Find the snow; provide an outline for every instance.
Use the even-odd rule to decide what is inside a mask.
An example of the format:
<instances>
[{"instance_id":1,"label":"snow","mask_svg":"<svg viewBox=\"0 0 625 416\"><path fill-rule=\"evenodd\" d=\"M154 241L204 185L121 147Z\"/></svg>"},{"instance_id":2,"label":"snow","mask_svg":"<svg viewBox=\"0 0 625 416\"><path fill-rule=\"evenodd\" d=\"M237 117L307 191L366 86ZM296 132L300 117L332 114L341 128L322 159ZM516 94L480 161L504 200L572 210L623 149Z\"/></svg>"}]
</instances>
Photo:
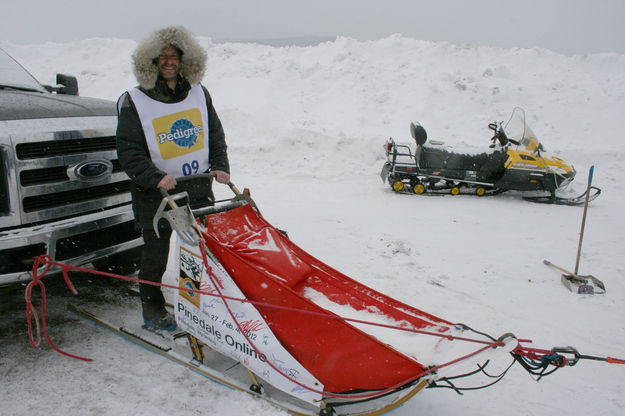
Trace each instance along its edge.
<instances>
[{"instance_id":1,"label":"snow","mask_svg":"<svg viewBox=\"0 0 625 416\"><path fill-rule=\"evenodd\" d=\"M394 298L452 322L460 322L497 336L510 332L540 348L573 345L583 354L625 358L625 266L625 228L622 216L625 206L623 130L625 126L625 55L614 53L566 56L544 49L497 48L422 41L396 35L366 43L343 37L311 47L274 47L247 43L216 43L200 37L209 57L204 83L211 93L227 135L234 184L249 188L264 217L309 253L351 277ZM35 350L28 342L22 288L0 291L0 311L6 320L0 326L0 414L93 415L249 414L274 415L285 414L267 404L214 383L73 317L65 308L66 303L97 304L102 315L133 314L138 301L119 286L90 277L76 278L80 296L73 298L58 278L45 282L48 289L47 321L52 339L62 349L94 359L90 364L61 356L45 344ZM389 136L400 142L410 142L409 123L417 120L427 129L429 138L472 152L486 151L490 139L489 122L507 120L514 106L524 107L530 126L548 151L573 164L579 174L565 195L583 192L591 164L595 166L593 182L603 193L589 207L580 262L580 274L593 274L607 285L606 295L577 295L561 285L559 273L542 264L544 258L570 271L574 268L583 208L529 203L510 193L491 197L398 195L379 179L384 157L382 146ZM446 389L425 390L393 414L481 415L487 412L510 415L617 415L624 410L625 367L586 359L573 368L564 368L537 383L517 364L498 385L460 395ZM0 46L15 57L43 83L53 84L56 72L77 75L82 95L115 100L123 91L135 85L129 59L136 41L102 38L71 42L19 45L0 40ZM225 186L217 192L230 196Z\"/></svg>"}]
</instances>

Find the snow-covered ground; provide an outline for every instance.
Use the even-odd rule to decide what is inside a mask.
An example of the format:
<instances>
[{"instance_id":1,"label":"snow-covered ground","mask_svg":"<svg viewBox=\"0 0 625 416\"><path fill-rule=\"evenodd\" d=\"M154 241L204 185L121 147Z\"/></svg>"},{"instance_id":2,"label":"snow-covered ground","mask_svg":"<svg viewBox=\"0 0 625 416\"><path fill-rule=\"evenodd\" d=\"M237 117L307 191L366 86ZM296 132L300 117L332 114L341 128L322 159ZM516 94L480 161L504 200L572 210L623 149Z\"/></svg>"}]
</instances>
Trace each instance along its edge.
<instances>
[{"instance_id":1,"label":"snow-covered ground","mask_svg":"<svg viewBox=\"0 0 625 416\"><path fill-rule=\"evenodd\" d=\"M346 274L401 301L448 320L464 323L497 336L510 331L519 337L532 339L534 347L575 346L584 354L625 358L625 219L625 167L625 54L599 54L567 57L544 49L506 49L420 41L397 36L362 43L345 37L310 47L275 47L252 44L216 43L200 38L210 57L204 83L210 91L227 134L233 181L239 188L249 187L264 216L309 253ZM27 339L22 289L0 292L0 415L164 415L283 414L267 404L218 385L71 316L64 308L71 295L61 284L50 284L48 323L54 343L65 350L95 359L91 364L66 358L45 345L33 350ZM382 146L388 137L410 143L409 122L420 121L430 137L477 153L489 145L488 122L507 120L514 106L524 107L530 125L548 151L572 163L579 174L565 195L584 191L589 167L595 165L594 183L603 193L589 208L579 273L595 275L607 285L606 295L580 295L569 292L560 282L560 274L542 264L543 258L570 270L574 268L583 208L534 204L509 193L493 197L398 195L379 179L384 157ZM537 383L517 364L497 385L460 396L450 390L425 390L393 414L481 415L486 413L513 415L615 415L624 413L625 366L584 360L574 367L562 369ZM53 84L55 72L70 73L79 78L81 95L113 99L135 84L129 60L136 42L118 39L88 39L76 42L29 45L0 44L44 83ZM99 310L113 314L131 308L137 301L120 287L83 278L76 283L81 294L74 302L99 303Z\"/></svg>"}]
</instances>

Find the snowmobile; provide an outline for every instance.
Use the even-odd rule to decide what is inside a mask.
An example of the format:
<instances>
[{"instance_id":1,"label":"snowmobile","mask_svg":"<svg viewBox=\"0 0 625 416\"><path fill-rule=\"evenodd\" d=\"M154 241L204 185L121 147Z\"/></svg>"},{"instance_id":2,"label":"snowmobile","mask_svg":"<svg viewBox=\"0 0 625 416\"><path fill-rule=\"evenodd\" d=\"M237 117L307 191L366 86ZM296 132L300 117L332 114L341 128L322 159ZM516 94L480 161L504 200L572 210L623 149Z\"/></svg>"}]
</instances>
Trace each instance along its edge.
<instances>
[{"instance_id":1,"label":"snowmobile","mask_svg":"<svg viewBox=\"0 0 625 416\"><path fill-rule=\"evenodd\" d=\"M499 122L490 123L488 127L494 132L489 151L477 154L459 153L446 149L440 141L431 141L426 146L427 136L426 130L418 123L411 123L410 128L411 135L416 143L416 150L412 152L410 146L397 144L391 137L384 146L387 158L381 172L382 182L387 181L395 192L417 194L432 193L456 195L461 194L473 194L479 196L491 195L509 191L520 191L524 199L536 202L572 205L582 205L585 201L585 193L576 197L566 198L556 195L556 191L563 189L574 179L576 172L572 165L556 156L547 156L544 147L526 123L523 109L516 107L507 123ZM591 187L589 199L594 200L601 192L599 188Z\"/></svg>"},{"instance_id":2,"label":"snowmobile","mask_svg":"<svg viewBox=\"0 0 625 416\"><path fill-rule=\"evenodd\" d=\"M164 286L174 291L173 308L180 332L156 340L130 329L140 313L115 315L116 322L108 322L91 312L73 306L71 310L89 321L218 383L248 393L296 415L345 416L382 415L400 406L426 388L451 388L458 392L475 388L462 385L462 378L483 379L484 388L500 380L514 362L518 362L529 372L539 378L567 365L572 366L583 358L625 364L624 360L581 355L572 347L541 350L523 345L532 341L506 333L497 338L463 324L456 324L393 299L348 277L311 256L263 218L251 197L230 184L236 196L215 205L192 210L188 205L177 206L179 201L187 199L187 192L165 195L154 221L165 218L174 230ZM28 323L34 311L29 294L50 267L61 267L68 286L73 290L66 271L75 270L146 283L139 280L55 262L47 256L34 259L33 278L26 291ZM504 362L496 374L485 372L486 365ZM41 320L47 341L59 352L77 358L54 347L46 331L45 316Z\"/></svg>"}]
</instances>

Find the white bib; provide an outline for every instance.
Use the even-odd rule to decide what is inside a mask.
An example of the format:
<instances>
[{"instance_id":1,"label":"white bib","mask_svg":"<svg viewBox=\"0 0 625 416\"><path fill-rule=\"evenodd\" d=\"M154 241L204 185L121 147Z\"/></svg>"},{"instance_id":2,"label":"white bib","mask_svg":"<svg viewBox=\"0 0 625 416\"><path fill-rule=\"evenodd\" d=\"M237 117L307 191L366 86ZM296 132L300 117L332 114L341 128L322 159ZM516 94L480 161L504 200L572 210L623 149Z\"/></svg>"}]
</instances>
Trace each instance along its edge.
<instances>
[{"instance_id":1,"label":"white bib","mask_svg":"<svg viewBox=\"0 0 625 416\"><path fill-rule=\"evenodd\" d=\"M202 87L195 83L183 101L176 103L163 103L152 99L136 87L128 91L136 107L145 136L151 159L156 167L175 177L187 176L193 174L206 172L209 168L208 125L208 114L205 96Z\"/></svg>"}]
</instances>

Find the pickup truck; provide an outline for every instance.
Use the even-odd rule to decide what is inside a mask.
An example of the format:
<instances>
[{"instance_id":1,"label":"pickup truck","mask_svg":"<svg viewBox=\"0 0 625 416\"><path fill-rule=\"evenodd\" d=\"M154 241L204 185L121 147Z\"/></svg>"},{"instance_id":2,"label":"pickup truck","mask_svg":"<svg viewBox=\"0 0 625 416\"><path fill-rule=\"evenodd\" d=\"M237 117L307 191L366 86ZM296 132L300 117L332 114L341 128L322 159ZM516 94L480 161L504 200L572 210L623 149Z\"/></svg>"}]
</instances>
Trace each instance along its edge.
<instances>
[{"instance_id":1,"label":"pickup truck","mask_svg":"<svg viewBox=\"0 0 625 416\"><path fill-rule=\"evenodd\" d=\"M54 260L73 265L92 264L95 268L120 274L128 274L136 270L142 239L134 224L128 178L121 168L116 153L116 104L110 101L78 96L77 78L57 73L57 86L44 86L3 50L0 48L0 286L31 280L33 257L46 254Z\"/></svg>"}]
</instances>

